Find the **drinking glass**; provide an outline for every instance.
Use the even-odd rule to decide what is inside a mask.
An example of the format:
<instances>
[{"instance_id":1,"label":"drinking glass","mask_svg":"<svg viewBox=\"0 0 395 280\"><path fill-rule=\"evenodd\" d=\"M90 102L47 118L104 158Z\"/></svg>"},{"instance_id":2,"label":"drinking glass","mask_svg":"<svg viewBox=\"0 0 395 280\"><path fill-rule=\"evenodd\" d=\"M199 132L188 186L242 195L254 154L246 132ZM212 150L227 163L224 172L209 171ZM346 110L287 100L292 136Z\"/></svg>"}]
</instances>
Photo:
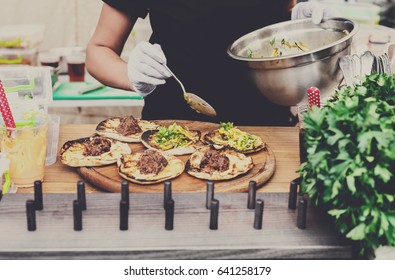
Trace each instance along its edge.
<instances>
[{"instance_id":1,"label":"drinking glass","mask_svg":"<svg viewBox=\"0 0 395 280\"><path fill-rule=\"evenodd\" d=\"M57 68L59 65L60 61L60 57L58 54L49 52L41 52L40 54L39 52L38 59L39 61L42 66L49 66L55 68Z\"/></svg>"},{"instance_id":2,"label":"drinking glass","mask_svg":"<svg viewBox=\"0 0 395 280\"><path fill-rule=\"evenodd\" d=\"M66 59L68 71L70 82L80 82L85 80L85 55L82 53L73 53L65 57L67 58Z\"/></svg>"},{"instance_id":3,"label":"drinking glass","mask_svg":"<svg viewBox=\"0 0 395 280\"><path fill-rule=\"evenodd\" d=\"M34 181L38 180L43 181L44 177L48 127L48 119L46 116L41 118L36 117L34 121L28 121L21 125L17 123L17 128L3 127L0 128L1 140L1 151L10 160L9 173L11 180L16 187L31 187L34 185Z\"/></svg>"}]
</instances>

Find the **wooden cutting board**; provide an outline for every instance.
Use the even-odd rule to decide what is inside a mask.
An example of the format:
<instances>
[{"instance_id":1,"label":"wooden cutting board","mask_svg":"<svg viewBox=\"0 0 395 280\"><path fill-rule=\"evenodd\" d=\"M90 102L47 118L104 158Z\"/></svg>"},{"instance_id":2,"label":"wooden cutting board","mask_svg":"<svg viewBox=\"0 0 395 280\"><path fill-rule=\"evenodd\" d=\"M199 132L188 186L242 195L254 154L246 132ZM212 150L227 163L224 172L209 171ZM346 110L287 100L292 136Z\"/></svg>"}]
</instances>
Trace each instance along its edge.
<instances>
[{"instance_id":1,"label":"wooden cutting board","mask_svg":"<svg viewBox=\"0 0 395 280\"><path fill-rule=\"evenodd\" d=\"M255 180L260 188L269 180L274 173L275 169L275 157L271 149L268 145L267 148L256 153L251 154L254 163L254 167L249 172L245 174L230 180L218 181L215 182L215 192L244 192L248 191L248 185L251 180ZM77 168L77 171L84 180L97 187L110 192L121 192L121 183L123 179L117 172L117 164L100 167L83 167ZM172 191L177 192L201 192L206 191L206 180L194 178L185 172L178 177L172 180ZM193 130L200 130L203 134L208 131L216 129L220 126L215 123L192 121L180 121L169 120L156 122L162 125L167 126L175 122L186 127ZM130 182L130 192L159 192L163 191L163 182L150 185L141 185ZM140 143L131 143L130 146L133 152L138 152L142 151L146 148ZM188 159L190 155L179 156L185 163Z\"/></svg>"}]
</instances>

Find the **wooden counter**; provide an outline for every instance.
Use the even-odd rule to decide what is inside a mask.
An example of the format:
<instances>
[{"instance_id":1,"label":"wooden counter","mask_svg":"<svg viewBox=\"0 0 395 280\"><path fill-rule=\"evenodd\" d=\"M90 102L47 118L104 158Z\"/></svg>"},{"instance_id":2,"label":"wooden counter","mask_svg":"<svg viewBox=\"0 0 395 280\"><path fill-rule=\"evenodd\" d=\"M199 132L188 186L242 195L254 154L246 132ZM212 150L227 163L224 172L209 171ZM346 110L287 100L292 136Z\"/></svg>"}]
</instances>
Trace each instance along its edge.
<instances>
[{"instance_id":1,"label":"wooden counter","mask_svg":"<svg viewBox=\"0 0 395 280\"><path fill-rule=\"evenodd\" d=\"M165 230L165 212L163 204L163 193L131 193L130 200L128 230L120 230L120 205L121 193L107 193L87 183L86 198L87 210L83 210L83 231L73 230L73 204L76 199L76 182L81 179L76 170L64 165L59 161L46 169L43 191L44 209L35 213L37 226L36 231L28 231L26 224L26 201L32 199L33 188L19 189L17 194L11 194L4 196L0 203L0 224L7 227L7 231L0 231L0 259L318 259L351 259L351 244L337 233L331 219L310 205L306 212L306 229L301 229L296 225L300 210L288 208L288 194L290 181L299 175L294 171L299 167L298 131L297 127L240 127L264 138L276 156L276 170L272 178L258 190L256 198L264 201L263 225L261 231L253 228L255 211L247 208L248 194L231 192L214 193L219 203L218 230L209 230L210 210L206 209L206 194L202 192L177 192L173 193L174 205L174 230ZM89 136L94 132L95 125L68 125L61 125L59 146L68 140Z\"/></svg>"},{"instance_id":2,"label":"wooden counter","mask_svg":"<svg viewBox=\"0 0 395 280\"><path fill-rule=\"evenodd\" d=\"M288 192L290 181L297 177L296 171L299 165L299 152L298 131L298 127L239 127L244 130L262 137L273 150L276 160L276 169L273 176L263 187L259 189L259 192ZM55 164L46 167L43 189L43 193L76 193L76 182L81 179L75 169L64 165L58 160ZM62 124L60 130L59 147L66 141L88 136L94 133L96 125L84 124ZM99 192L103 192L102 190L86 183L86 192L90 193ZM31 193L34 188L20 188L17 193Z\"/></svg>"}]
</instances>

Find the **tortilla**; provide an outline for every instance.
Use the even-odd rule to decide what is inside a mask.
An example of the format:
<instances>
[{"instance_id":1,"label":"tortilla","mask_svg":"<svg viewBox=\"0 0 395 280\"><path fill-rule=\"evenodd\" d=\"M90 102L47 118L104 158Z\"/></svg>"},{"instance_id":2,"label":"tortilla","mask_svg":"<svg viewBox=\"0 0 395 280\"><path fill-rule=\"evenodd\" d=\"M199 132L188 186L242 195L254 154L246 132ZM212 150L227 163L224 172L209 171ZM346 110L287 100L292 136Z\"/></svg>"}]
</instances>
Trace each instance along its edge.
<instances>
[{"instance_id":1,"label":"tortilla","mask_svg":"<svg viewBox=\"0 0 395 280\"><path fill-rule=\"evenodd\" d=\"M102 166L112 164L116 162L118 157L122 154L130 154L131 150L127 143L124 143L113 139L107 138L98 135L96 136L81 138L65 142L59 152L59 157L62 163L72 167L93 166Z\"/></svg>"},{"instance_id":2,"label":"tortilla","mask_svg":"<svg viewBox=\"0 0 395 280\"><path fill-rule=\"evenodd\" d=\"M147 150L140 153L120 155L122 156L117 159L118 171L119 175L125 179L132 182L140 184L153 184L174 178L180 175L184 171L185 165L181 160L174 156L162 153L158 151L154 150ZM141 165L144 167L144 164L140 164L143 156L147 152L157 153L159 157L162 157L166 159L166 165L161 167L160 171L158 173L152 172L142 172Z\"/></svg>"},{"instance_id":3,"label":"tortilla","mask_svg":"<svg viewBox=\"0 0 395 280\"><path fill-rule=\"evenodd\" d=\"M99 123L96 128L96 133L103 136L124 142L128 142L133 143L140 142L141 136L144 131L158 128L158 125L153 122L148 121L139 119L136 119L132 116L125 117L117 117L109 118Z\"/></svg>"},{"instance_id":4,"label":"tortilla","mask_svg":"<svg viewBox=\"0 0 395 280\"><path fill-rule=\"evenodd\" d=\"M192 154L186 164L186 169L187 173L196 178L208 180L229 180L246 173L254 167L252 158L229 148L215 149L214 147L206 146L199 149Z\"/></svg>"},{"instance_id":5,"label":"tortilla","mask_svg":"<svg viewBox=\"0 0 395 280\"><path fill-rule=\"evenodd\" d=\"M146 148L153 149L160 151L166 154L173 155L181 155L190 154L196 151L197 147L201 146L202 144L200 141L201 132L197 130L189 130L180 126L176 124L174 124L168 127L162 127L157 130L149 130L144 132L141 137L141 142Z\"/></svg>"},{"instance_id":6,"label":"tortilla","mask_svg":"<svg viewBox=\"0 0 395 280\"><path fill-rule=\"evenodd\" d=\"M262 150L266 145L262 139L258 136L251 134L234 127L232 123L220 123L221 127L215 130L207 132L203 137L203 142L208 145L212 145L214 148L221 149L225 147L228 147L238 152L246 154L253 153Z\"/></svg>"}]
</instances>

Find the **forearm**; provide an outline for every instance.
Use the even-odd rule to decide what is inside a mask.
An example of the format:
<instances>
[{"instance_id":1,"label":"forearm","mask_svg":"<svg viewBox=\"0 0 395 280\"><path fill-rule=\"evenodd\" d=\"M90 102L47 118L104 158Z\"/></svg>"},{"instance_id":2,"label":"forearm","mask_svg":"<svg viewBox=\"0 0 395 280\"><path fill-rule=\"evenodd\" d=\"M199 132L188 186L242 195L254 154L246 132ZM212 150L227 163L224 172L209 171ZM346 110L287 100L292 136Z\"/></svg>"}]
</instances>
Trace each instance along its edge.
<instances>
[{"instance_id":1,"label":"forearm","mask_svg":"<svg viewBox=\"0 0 395 280\"><path fill-rule=\"evenodd\" d=\"M127 90L131 90L131 84L128 78L127 73L127 63L120 58L119 55L109 48L105 46L95 45L88 45L87 51L86 66L89 73L96 79L100 82L108 86Z\"/></svg>"},{"instance_id":2,"label":"forearm","mask_svg":"<svg viewBox=\"0 0 395 280\"><path fill-rule=\"evenodd\" d=\"M131 84L128 78L127 69L127 63L120 58L123 47L136 21L136 18L130 18L126 15L106 4L103 4L102 10L96 29L89 42L87 48L86 66L89 73L97 80L106 85L127 90L131 90Z\"/></svg>"}]
</instances>

